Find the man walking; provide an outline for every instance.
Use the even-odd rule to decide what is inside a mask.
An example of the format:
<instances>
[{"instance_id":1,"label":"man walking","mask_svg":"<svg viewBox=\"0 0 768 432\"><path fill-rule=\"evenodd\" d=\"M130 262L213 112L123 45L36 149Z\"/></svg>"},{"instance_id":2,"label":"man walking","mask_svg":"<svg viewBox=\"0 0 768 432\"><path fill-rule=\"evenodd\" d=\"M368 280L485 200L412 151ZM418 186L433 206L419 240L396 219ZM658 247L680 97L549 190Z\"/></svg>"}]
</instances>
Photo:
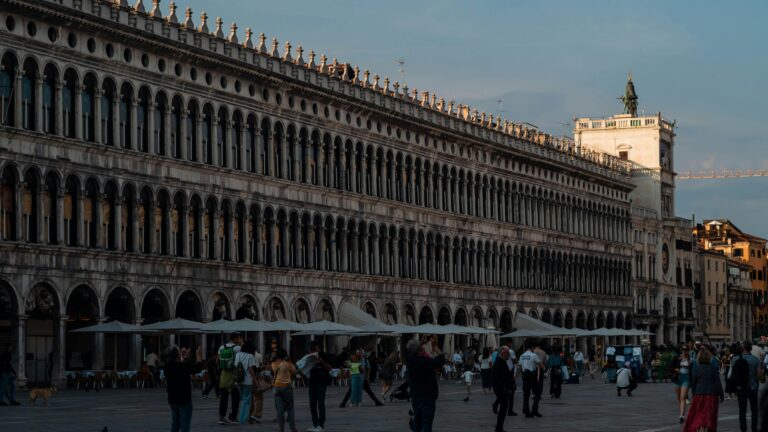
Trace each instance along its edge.
<instances>
[{"instance_id":1,"label":"man walking","mask_svg":"<svg viewBox=\"0 0 768 432\"><path fill-rule=\"evenodd\" d=\"M559 399L561 395L562 385L562 358L559 351L555 350L552 355L548 357L547 364L550 374L550 398Z\"/></svg>"},{"instance_id":2,"label":"man walking","mask_svg":"<svg viewBox=\"0 0 768 432\"><path fill-rule=\"evenodd\" d=\"M747 403L749 403L751 415L751 432L757 432L758 418L758 400L757 396L758 392L758 375L762 371L761 364L758 358L751 354L753 344L749 341L742 342L742 352L739 356L732 358L732 377L737 379L736 375L740 375L742 370L742 364L738 363L745 360L747 369L744 383L737 383L737 391L739 411L739 418L740 428L742 432L747 432L747 422L746 417Z\"/></svg>"},{"instance_id":3,"label":"man walking","mask_svg":"<svg viewBox=\"0 0 768 432\"><path fill-rule=\"evenodd\" d=\"M495 432L505 432L503 428L505 419L509 410L510 394L514 391L511 385L513 382L513 373L509 368L507 362L510 356L510 352L508 346L502 346L498 356L492 367L493 381L493 388L498 404Z\"/></svg>"},{"instance_id":4,"label":"man walking","mask_svg":"<svg viewBox=\"0 0 768 432\"><path fill-rule=\"evenodd\" d=\"M17 375L12 363L14 347L12 343L8 343L6 347L6 351L0 354L0 406L8 405L3 401L7 396L10 405L19 405L19 402L15 400L16 385L14 381Z\"/></svg>"},{"instance_id":5,"label":"man walking","mask_svg":"<svg viewBox=\"0 0 768 432\"><path fill-rule=\"evenodd\" d=\"M413 432L431 432L436 408L436 401L438 397L438 386L435 371L441 369L445 361L441 354L432 359L429 353L425 350L423 341L412 339L407 344L407 357L406 361L409 379L413 417Z\"/></svg>"},{"instance_id":6,"label":"man walking","mask_svg":"<svg viewBox=\"0 0 768 432\"><path fill-rule=\"evenodd\" d=\"M317 357L316 361L309 373L308 382L308 392L311 415L313 426L308 432L323 432L325 425L326 416L325 407L325 399L327 387L332 381L330 373L332 359L325 353L321 351L320 345L317 341L313 341L310 346L310 354Z\"/></svg>"},{"instance_id":7,"label":"man walking","mask_svg":"<svg viewBox=\"0 0 768 432\"><path fill-rule=\"evenodd\" d=\"M219 419L218 423L222 425L229 425L237 422L238 407L239 401L239 393L234 381L235 359L236 354L240 352L241 336L239 332L233 332L229 338L229 342L221 346L218 351L218 366L221 371L219 378L220 393L221 393L219 404ZM228 401L231 396L231 413L227 418Z\"/></svg>"},{"instance_id":8,"label":"man walking","mask_svg":"<svg viewBox=\"0 0 768 432\"><path fill-rule=\"evenodd\" d=\"M574 354L573 359L575 363L576 367L577 382L581 382L582 375L584 374L585 358L584 353L580 350L577 349Z\"/></svg>"},{"instance_id":9,"label":"man walking","mask_svg":"<svg viewBox=\"0 0 768 432\"><path fill-rule=\"evenodd\" d=\"M532 340L526 341L526 351L519 357L519 363L523 377L523 412L526 418L541 417L541 415L538 411L540 396L538 389L539 378L542 371L542 363L540 358L533 350L538 344ZM529 407L532 391L534 395L534 400L532 410Z\"/></svg>"}]
</instances>

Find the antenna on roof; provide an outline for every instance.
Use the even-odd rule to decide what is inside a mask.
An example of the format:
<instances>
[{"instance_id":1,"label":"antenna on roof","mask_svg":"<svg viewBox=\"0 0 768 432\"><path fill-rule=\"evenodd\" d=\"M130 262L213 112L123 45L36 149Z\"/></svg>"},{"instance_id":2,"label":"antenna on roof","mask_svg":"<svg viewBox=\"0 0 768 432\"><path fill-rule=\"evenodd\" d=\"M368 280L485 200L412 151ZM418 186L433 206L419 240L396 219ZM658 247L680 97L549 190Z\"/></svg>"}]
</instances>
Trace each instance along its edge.
<instances>
[{"instance_id":1,"label":"antenna on roof","mask_svg":"<svg viewBox=\"0 0 768 432\"><path fill-rule=\"evenodd\" d=\"M406 85L405 76L405 68L404 70L405 61L403 58L395 59L395 63L397 63L399 67L397 72L400 72L402 85L404 86Z\"/></svg>"}]
</instances>

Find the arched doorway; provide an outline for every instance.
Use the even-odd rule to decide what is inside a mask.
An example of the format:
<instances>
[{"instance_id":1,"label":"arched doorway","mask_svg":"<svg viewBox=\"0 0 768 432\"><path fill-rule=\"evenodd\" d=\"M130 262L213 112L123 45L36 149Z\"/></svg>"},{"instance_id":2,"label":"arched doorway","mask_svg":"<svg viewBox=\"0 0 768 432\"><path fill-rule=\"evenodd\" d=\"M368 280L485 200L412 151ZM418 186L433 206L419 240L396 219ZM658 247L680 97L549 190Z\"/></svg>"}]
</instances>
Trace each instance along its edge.
<instances>
[{"instance_id":1,"label":"arched doorway","mask_svg":"<svg viewBox=\"0 0 768 432\"><path fill-rule=\"evenodd\" d=\"M122 370L137 367L131 361L135 356L131 354L131 341L133 336L125 334L118 335L114 334L105 334L105 352L104 369ZM128 323L134 323L136 319L135 312L134 299L131 293L125 287L118 287L111 291L107 298L104 315L107 322L112 321L118 321Z\"/></svg>"},{"instance_id":2,"label":"arched doorway","mask_svg":"<svg viewBox=\"0 0 768 432\"><path fill-rule=\"evenodd\" d=\"M145 295L141 307L141 314L142 324L145 325L170 319L170 305L167 297L160 289L154 288ZM142 345L141 360L145 359L147 354L153 352L159 356L162 354L161 349L163 341L163 336L155 336L145 335L142 339Z\"/></svg>"},{"instance_id":3,"label":"arched doorway","mask_svg":"<svg viewBox=\"0 0 768 432\"><path fill-rule=\"evenodd\" d=\"M65 341L53 335L62 333L60 318L60 304L54 290L48 284L42 283L32 288L27 295L25 303L25 308L27 316L25 366L28 381L28 385L41 385L63 376L65 356L61 348Z\"/></svg>"},{"instance_id":4,"label":"arched doorway","mask_svg":"<svg viewBox=\"0 0 768 432\"><path fill-rule=\"evenodd\" d=\"M513 323L511 310L506 309L502 312L499 326L499 330L504 334L512 332L512 327Z\"/></svg>"},{"instance_id":5,"label":"arched doorway","mask_svg":"<svg viewBox=\"0 0 768 432\"><path fill-rule=\"evenodd\" d=\"M76 333L70 333L73 330L97 324L99 315L98 301L95 293L88 285L80 285L74 289L67 299L66 311L67 321L65 369L70 370L90 370L102 368L103 346L97 346L97 338L100 342L104 339L100 335Z\"/></svg>"}]
</instances>

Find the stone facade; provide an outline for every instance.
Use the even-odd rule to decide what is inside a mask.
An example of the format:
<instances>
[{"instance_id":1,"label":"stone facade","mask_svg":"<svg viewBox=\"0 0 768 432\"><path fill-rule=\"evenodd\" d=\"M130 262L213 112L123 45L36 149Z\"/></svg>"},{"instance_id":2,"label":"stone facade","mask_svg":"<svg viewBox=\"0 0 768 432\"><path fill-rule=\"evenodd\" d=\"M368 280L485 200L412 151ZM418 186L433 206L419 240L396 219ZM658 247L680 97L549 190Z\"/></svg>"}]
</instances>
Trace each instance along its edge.
<instances>
[{"instance_id":1,"label":"stone facade","mask_svg":"<svg viewBox=\"0 0 768 432\"><path fill-rule=\"evenodd\" d=\"M241 317L306 321L321 319L340 320L338 309L346 301L387 322L472 324L510 330L513 315L519 310L557 325L585 328L632 325L629 165L617 158L441 100L394 86L347 64L305 61L302 48L279 54L276 39L268 53L265 35L255 47L250 29L239 43L235 24L225 38L219 20L211 33L205 18L195 27L190 10L180 24L173 3L165 17L156 5L147 13L140 1L132 8L123 1L64 0L27 2L7 1L0 13L1 92L0 171L0 339L14 341L28 361L18 366L22 379L43 380L48 353L52 353L52 380L62 380L65 368L115 366L109 337L73 336L67 330L105 320L147 323L177 316L198 320ZM151 339L116 338L117 367L134 366L141 349L153 349Z\"/></svg>"}]
</instances>

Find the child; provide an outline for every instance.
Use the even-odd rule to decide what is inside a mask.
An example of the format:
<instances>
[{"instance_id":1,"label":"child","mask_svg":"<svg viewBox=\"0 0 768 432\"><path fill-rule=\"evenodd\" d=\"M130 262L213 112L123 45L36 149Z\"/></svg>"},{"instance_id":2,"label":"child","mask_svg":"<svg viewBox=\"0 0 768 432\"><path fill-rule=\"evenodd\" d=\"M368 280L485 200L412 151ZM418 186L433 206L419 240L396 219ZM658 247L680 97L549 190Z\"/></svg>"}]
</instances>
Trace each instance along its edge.
<instances>
[{"instance_id":1,"label":"child","mask_svg":"<svg viewBox=\"0 0 768 432\"><path fill-rule=\"evenodd\" d=\"M349 367L351 378L351 402L352 406L357 407L362 402L363 380L365 371L358 354L354 354L350 359Z\"/></svg>"},{"instance_id":2,"label":"child","mask_svg":"<svg viewBox=\"0 0 768 432\"><path fill-rule=\"evenodd\" d=\"M472 367L467 367L462 375L462 378L466 386L467 393L468 397L471 393L471 387L473 379Z\"/></svg>"}]
</instances>

